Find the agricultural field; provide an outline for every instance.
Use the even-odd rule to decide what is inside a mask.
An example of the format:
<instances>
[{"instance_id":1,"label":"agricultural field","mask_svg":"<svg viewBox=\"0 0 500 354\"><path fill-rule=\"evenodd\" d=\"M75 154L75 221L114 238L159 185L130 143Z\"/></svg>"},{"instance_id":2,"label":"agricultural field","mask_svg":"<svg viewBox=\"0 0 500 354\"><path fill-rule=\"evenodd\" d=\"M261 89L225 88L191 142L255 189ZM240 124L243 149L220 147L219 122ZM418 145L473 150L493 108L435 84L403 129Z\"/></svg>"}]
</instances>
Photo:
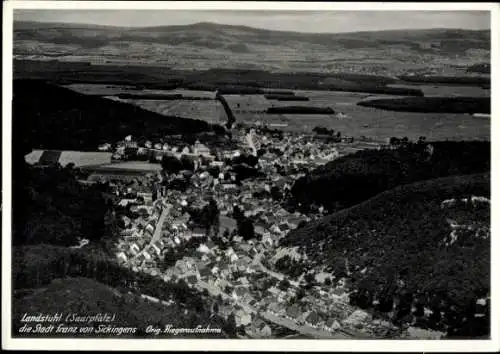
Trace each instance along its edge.
<instances>
[{"instance_id":1,"label":"agricultural field","mask_svg":"<svg viewBox=\"0 0 500 354\"><path fill-rule=\"evenodd\" d=\"M367 107L357 106L358 102L366 99L383 98L396 98L396 96L380 95L373 95L360 93L325 91L310 91L296 90L295 95L309 97L309 101L299 103L305 106L332 107L336 114L329 115L307 114L264 114L267 107L290 106L291 102L272 100L266 100L263 95L229 95L225 96L238 122L253 123L258 122L256 121L288 125L279 129L285 130L311 132L314 127L318 125L341 132L345 135L357 137L364 136L380 141L384 141L393 136L406 136L411 139L417 139L421 136L425 136L429 140L472 140L476 139L485 140L490 140L490 121L486 119L478 119L466 114L460 114L393 112Z\"/></svg>"},{"instance_id":2,"label":"agricultural field","mask_svg":"<svg viewBox=\"0 0 500 354\"><path fill-rule=\"evenodd\" d=\"M63 87L70 89L74 91L88 95L92 95L105 96L114 95L124 93L132 93L132 92L136 93L137 91L134 86L120 85L98 84L84 84L77 83L75 84L63 85Z\"/></svg>"},{"instance_id":3,"label":"agricultural field","mask_svg":"<svg viewBox=\"0 0 500 354\"><path fill-rule=\"evenodd\" d=\"M71 84L66 87L78 92L90 95L99 95L114 100L132 104L147 110L164 115L203 120L209 123L216 124L221 124L227 122L227 117L220 102L215 100L215 92L183 89L164 90L144 89L137 89L131 86L95 84ZM128 94L152 94L159 95L163 94L168 95L180 94L184 97L178 100L126 99L120 99L115 95Z\"/></svg>"},{"instance_id":4,"label":"agricultural field","mask_svg":"<svg viewBox=\"0 0 500 354\"><path fill-rule=\"evenodd\" d=\"M77 167L92 166L105 164L111 162L111 153L103 152L93 152L71 151L63 151L59 159L59 163L63 166L72 163Z\"/></svg>"},{"instance_id":5,"label":"agricultural field","mask_svg":"<svg viewBox=\"0 0 500 354\"><path fill-rule=\"evenodd\" d=\"M413 140L425 135L429 141L447 139L457 140L490 139L490 121L486 119L478 119L466 114L449 114L393 112L367 107L357 106L358 101L385 98L397 98L397 96L347 92L303 90L279 90L265 89L266 94L285 91L293 92L297 96L309 97L309 101L303 102L280 101L267 99L264 94L258 95L247 95L229 94L224 96L237 121L249 124L259 122L274 125L278 129L297 132L310 132L317 125L343 132L344 135L357 137L363 136L382 141L392 136L406 136ZM222 106L219 101L181 99L183 100L121 100L157 113L204 120L210 123L224 124L227 118ZM75 84L70 86L74 90L88 94L114 95L120 93L181 94L185 97L195 97L214 98L214 92L182 89L166 90L136 90L131 86L100 85L92 84ZM488 97L491 91L477 86L451 85L414 85L408 84L403 87L422 89L425 96L457 96ZM268 107L279 107L292 105L323 107L331 107L336 114L265 114ZM114 97L109 98L120 100Z\"/></svg>"},{"instance_id":6,"label":"agricultural field","mask_svg":"<svg viewBox=\"0 0 500 354\"><path fill-rule=\"evenodd\" d=\"M161 165L147 162L133 161L123 162L115 163L99 166L98 171L110 170L111 171L116 170L129 171L152 172L161 171Z\"/></svg>"},{"instance_id":7,"label":"agricultural field","mask_svg":"<svg viewBox=\"0 0 500 354\"><path fill-rule=\"evenodd\" d=\"M461 96L472 97L489 97L491 94L490 89L485 89L478 86L454 85L435 85L429 84L425 85L399 84L389 84L388 87L392 87L413 88L422 90L424 96L428 96L430 97L434 96L447 97Z\"/></svg>"},{"instance_id":8,"label":"agricultural field","mask_svg":"<svg viewBox=\"0 0 500 354\"><path fill-rule=\"evenodd\" d=\"M128 85L97 84L82 83L77 83L73 84L65 85L62 86L77 92L89 95L111 96L128 93L133 94L180 94L185 98L198 98L215 99L215 92L184 89L181 88L169 90L151 89L140 89L134 86Z\"/></svg>"},{"instance_id":9,"label":"agricultural field","mask_svg":"<svg viewBox=\"0 0 500 354\"><path fill-rule=\"evenodd\" d=\"M224 95L224 96L231 110L238 120L238 115L242 113L266 113L267 108L271 107L273 102L279 102L275 100L269 100L265 98L265 95L248 95L230 94Z\"/></svg>"},{"instance_id":10,"label":"agricultural field","mask_svg":"<svg viewBox=\"0 0 500 354\"><path fill-rule=\"evenodd\" d=\"M147 100L142 100L133 99L129 100L122 100L122 101L136 105L144 109L157 113L165 115L176 116L184 118L189 118L202 120L212 124L222 124L227 121L227 117L223 108L219 101L211 100Z\"/></svg>"},{"instance_id":11,"label":"agricultural field","mask_svg":"<svg viewBox=\"0 0 500 354\"><path fill-rule=\"evenodd\" d=\"M215 92L207 91L192 90L180 88L176 89L168 90L163 90L145 89L140 92L146 94L180 94L185 98L200 98L215 99Z\"/></svg>"},{"instance_id":12,"label":"agricultural field","mask_svg":"<svg viewBox=\"0 0 500 354\"><path fill-rule=\"evenodd\" d=\"M24 158L30 164L40 163L45 164L54 163L58 163L63 167L71 163L76 167L97 166L111 163L111 153L105 152L94 152L72 151L39 150L34 150Z\"/></svg>"}]
</instances>

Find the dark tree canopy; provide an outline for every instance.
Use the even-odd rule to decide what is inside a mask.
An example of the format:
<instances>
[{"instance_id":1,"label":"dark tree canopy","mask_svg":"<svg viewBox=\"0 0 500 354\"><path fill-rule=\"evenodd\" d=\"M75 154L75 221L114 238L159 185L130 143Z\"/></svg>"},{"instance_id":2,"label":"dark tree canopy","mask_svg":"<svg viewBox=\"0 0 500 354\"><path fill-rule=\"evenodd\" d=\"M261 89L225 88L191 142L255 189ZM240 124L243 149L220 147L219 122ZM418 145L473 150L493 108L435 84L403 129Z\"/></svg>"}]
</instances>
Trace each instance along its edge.
<instances>
[{"instance_id":1,"label":"dark tree canopy","mask_svg":"<svg viewBox=\"0 0 500 354\"><path fill-rule=\"evenodd\" d=\"M182 155L180 161L183 170L195 171L194 170L194 160L190 157L186 155Z\"/></svg>"},{"instance_id":2,"label":"dark tree canopy","mask_svg":"<svg viewBox=\"0 0 500 354\"><path fill-rule=\"evenodd\" d=\"M78 238L86 238L92 240L98 240L106 233L105 224L105 217L108 212L108 205L102 194L100 186L83 186L77 180L75 171L70 168L63 168L59 165L38 169L25 164L14 171L13 188L13 244L31 244L44 243L69 246L76 244Z\"/></svg>"},{"instance_id":3,"label":"dark tree canopy","mask_svg":"<svg viewBox=\"0 0 500 354\"><path fill-rule=\"evenodd\" d=\"M183 169L183 164L180 160L173 156L165 155L162 158L161 162L162 168L165 172L172 173L177 173Z\"/></svg>"},{"instance_id":4,"label":"dark tree canopy","mask_svg":"<svg viewBox=\"0 0 500 354\"><path fill-rule=\"evenodd\" d=\"M252 220L245 217L242 221L238 222L238 232L241 237L245 240L249 240L255 237L254 226Z\"/></svg>"},{"instance_id":5,"label":"dark tree canopy","mask_svg":"<svg viewBox=\"0 0 500 354\"><path fill-rule=\"evenodd\" d=\"M219 220L220 212L218 208L217 203L212 197L208 203L203 209L201 215L201 221L203 226L207 231L208 235L217 235L219 230Z\"/></svg>"}]
</instances>

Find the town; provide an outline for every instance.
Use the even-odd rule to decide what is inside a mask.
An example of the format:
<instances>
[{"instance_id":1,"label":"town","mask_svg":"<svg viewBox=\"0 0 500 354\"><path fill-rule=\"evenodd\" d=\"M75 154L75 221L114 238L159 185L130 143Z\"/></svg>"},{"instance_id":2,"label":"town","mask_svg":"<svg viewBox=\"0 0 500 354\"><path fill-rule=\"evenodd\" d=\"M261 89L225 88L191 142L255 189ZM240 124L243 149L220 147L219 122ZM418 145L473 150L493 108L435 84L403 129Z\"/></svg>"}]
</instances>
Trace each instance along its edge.
<instances>
[{"instance_id":1,"label":"town","mask_svg":"<svg viewBox=\"0 0 500 354\"><path fill-rule=\"evenodd\" d=\"M125 154L150 154L152 150L162 163L163 171L148 174L143 181L124 182L114 178L109 183L110 189L118 198L117 210L126 210L120 213L120 237L115 250L116 257L122 266L130 268L135 272L144 272L168 282L185 281L189 286L213 297L217 313L227 318L232 315L243 337L258 338L272 337L275 327L284 327L298 334L315 338L383 337L396 330L390 322L374 318L368 313L350 306L346 279L338 279L323 270L313 269L301 274L297 281L289 281L286 276L273 269L275 264L285 256L299 260L306 258L295 250L278 247L280 240L290 231L327 213L323 206L304 214L298 211L292 213L284 209L280 203L289 191L294 181L309 170L339 157L341 149L353 149L352 144L330 144L287 132L283 135L246 128L234 131L232 139L236 142L236 148L231 150L213 149L197 141L191 146L175 146L147 141L141 147L130 135L113 150L115 159L125 158ZM185 170L181 161L189 157L191 170ZM111 144L100 146L100 150L111 150ZM171 159L179 161L177 168Z\"/></svg>"}]
</instances>

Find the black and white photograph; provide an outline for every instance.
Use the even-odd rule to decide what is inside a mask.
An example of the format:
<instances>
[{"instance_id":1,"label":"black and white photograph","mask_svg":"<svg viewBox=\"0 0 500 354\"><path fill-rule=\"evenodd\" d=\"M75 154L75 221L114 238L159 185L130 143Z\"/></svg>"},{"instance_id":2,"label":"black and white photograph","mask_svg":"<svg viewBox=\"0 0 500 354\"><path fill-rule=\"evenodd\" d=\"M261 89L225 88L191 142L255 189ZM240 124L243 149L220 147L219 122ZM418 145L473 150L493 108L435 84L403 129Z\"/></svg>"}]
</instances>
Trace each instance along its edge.
<instances>
[{"instance_id":1,"label":"black and white photograph","mask_svg":"<svg viewBox=\"0 0 500 354\"><path fill-rule=\"evenodd\" d=\"M483 348L481 343L498 343L494 275L492 247L492 85L498 38L492 23L499 9L493 4L424 4L406 8L404 3L373 3L369 6L287 3L204 2L183 6L181 2L103 2L57 1L49 2L9 1L10 19L4 26L4 76L2 211L3 243L2 262L3 282L2 342L11 348L31 340L50 339L54 349L62 339L95 340L94 349L129 349L138 346L171 350L171 339L200 344L204 350L256 350L301 343L297 350L320 348L331 351L365 342L367 350L376 350L377 343L400 343L400 352L460 341L465 351ZM115 340L111 347L99 339Z\"/></svg>"}]
</instances>

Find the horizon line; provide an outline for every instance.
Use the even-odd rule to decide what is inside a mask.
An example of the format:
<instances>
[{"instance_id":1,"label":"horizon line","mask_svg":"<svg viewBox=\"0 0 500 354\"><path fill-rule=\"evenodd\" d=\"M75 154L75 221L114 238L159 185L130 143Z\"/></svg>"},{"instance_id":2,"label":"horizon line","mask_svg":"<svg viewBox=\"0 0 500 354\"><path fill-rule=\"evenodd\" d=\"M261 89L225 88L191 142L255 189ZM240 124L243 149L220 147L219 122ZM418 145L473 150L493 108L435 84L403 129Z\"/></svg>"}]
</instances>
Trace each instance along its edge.
<instances>
[{"instance_id":1,"label":"horizon line","mask_svg":"<svg viewBox=\"0 0 500 354\"><path fill-rule=\"evenodd\" d=\"M367 30L343 32L311 32L271 29L251 26L242 24L240 25L214 22L210 21L202 21L177 25L157 25L147 26L139 25L135 26L133 25L125 26L109 25L93 23L57 21L46 21L24 20L13 20L13 27L17 23L31 23L51 25L62 25L85 26L92 26L104 28L129 29L138 29L145 28L143 29L163 28L168 27L172 28L179 27L187 27L205 24L206 25L212 25L232 27L240 27L264 31L288 33L313 34L339 34L358 33L381 32L413 31L442 30L471 31L477 32L486 31L491 32L491 28L487 29L477 29L453 27L439 27L417 28L382 29L378 30Z\"/></svg>"}]
</instances>

